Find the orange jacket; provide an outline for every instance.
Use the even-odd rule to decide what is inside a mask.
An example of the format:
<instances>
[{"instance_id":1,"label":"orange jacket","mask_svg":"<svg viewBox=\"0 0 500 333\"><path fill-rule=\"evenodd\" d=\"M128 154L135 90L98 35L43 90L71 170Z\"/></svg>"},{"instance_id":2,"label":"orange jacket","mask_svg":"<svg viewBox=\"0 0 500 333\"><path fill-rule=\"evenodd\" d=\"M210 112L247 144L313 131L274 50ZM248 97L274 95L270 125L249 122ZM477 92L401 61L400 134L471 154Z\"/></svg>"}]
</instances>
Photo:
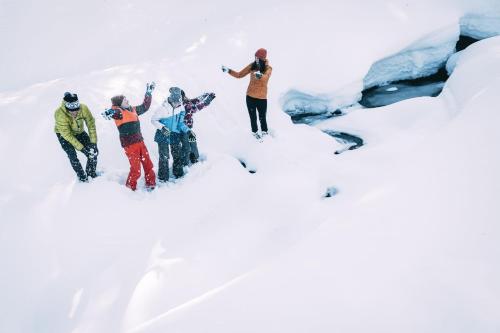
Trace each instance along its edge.
<instances>
[{"instance_id":1,"label":"orange jacket","mask_svg":"<svg viewBox=\"0 0 500 333\"><path fill-rule=\"evenodd\" d=\"M251 63L239 72L233 70L229 70L230 75L236 78L242 78L251 73L249 85L247 91L247 95L254 98L261 99L267 99L268 83L270 77L272 72L272 68L266 59L266 70L263 76L259 80L255 75L256 71L251 69L252 65Z\"/></svg>"}]
</instances>

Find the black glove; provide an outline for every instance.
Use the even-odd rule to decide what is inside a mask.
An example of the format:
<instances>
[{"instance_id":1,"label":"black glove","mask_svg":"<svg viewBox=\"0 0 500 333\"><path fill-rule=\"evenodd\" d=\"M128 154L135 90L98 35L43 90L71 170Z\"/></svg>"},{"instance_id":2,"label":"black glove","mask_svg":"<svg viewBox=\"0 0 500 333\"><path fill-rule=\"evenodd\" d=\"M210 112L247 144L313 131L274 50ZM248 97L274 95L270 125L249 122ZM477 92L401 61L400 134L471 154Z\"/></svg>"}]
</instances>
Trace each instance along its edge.
<instances>
[{"instance_id":1,"label":"black glove","mask_svg":"<svg viewBox=\"0 0 500 333\"><path fill-rule=\"evenodd\" d=\"M98 156L99 152L98 149L97 144L95 144L93 143L88 146L92 149L93 149L93 152L94 156Z\"/></svg>"},{"instance_id":2,"label":"black glove","mask_svg":"<svg viewBox=\"0 0 500 333\"><path fill-rule=\"evenodd\" d=\"M90 147L88 146L84 146L81 150L81 151L85 156L90 157L91 152L90 151Z\"/></svg>"},{"instance_id":3,"label":"black glove","mask_svg":"<svg viewBox=\"0 0 500 333\"><path fill-rule=\"evenodd\" d=\"M166 136L169 136L170 135L170 131L167 127L163 126L161 129L161 133Z\"/></svg>"},{"instance_id":4,"label":"black glove","mask_svg":"<svg viewBox=\"0 0 500 333\"><path fill-rule=\"evenodd\" d=\"M193 131L189 131L188 134L188 142L193 143L197 142L196 141L196 136L194 132Z\"/></svg>"},{"instance_id":5,"label":"black glove","mask_svg":"<svg viewBox=\"0 0 500 333\"><path fill-rule=\"evenodd\" d=\"M84 147L81 151L87 158L93 158L97 156L98 154L97 145L95 144L91 144L89 145Z\"/></svg>"},{"instance_id":6,"label":"black glove","mask_svg":"<svg viewBox=\"0 0 500 333\"><path fill-rule=\"evenodd\" d=\"M209 93L206 98L205 101L207 104L211 103L216 96L215 93Z\"/></svg>"}]
</instances>

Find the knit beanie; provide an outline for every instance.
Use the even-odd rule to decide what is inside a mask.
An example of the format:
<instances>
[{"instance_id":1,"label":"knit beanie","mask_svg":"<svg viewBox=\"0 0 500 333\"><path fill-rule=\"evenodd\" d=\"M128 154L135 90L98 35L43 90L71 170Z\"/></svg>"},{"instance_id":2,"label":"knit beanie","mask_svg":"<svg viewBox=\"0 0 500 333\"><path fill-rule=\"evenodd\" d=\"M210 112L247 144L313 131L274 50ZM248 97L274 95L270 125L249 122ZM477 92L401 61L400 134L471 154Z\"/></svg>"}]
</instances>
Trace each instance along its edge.
<instances>
[{"instance_id":1,"label":"knit beanie","mask_svg":"<svg viewBox=\"0 0 500 333\"><path fill-rule=\"evenodd\" d=\"M267 58L267 50L263 48L261 48L256 51L255 56L260 59L264 59L263 60Z\"/></svg>"},{"instance_id":2,"label":"knit beanie","mask_svg":"<svg viewBox=\"0 0 500 333\"><path fill-rule=\"evenodd\" d=\"M66 92L63 98L66 109L70 111L75 111L79 109L80 107L80 103L79 103L77 94L73 94L69 92Z\"/></svg>"},{"instance_id":3,"label":"knit beanie","mask_svg":"<svg viewBox=\"0 0 500 333\"><path fill-rule=\"evenodd\" d=\"M124 95L118 95L111 98L112 106L116 106L121 107L123 101L125 97Z\"/></svg>"},{"instance_id":4,"label":"knit beanie","mask_svg":"<svg viewBox=\"0 0 500 333\"><path fill-rule=\"evenodd\" d=\"M168 98L168 101L173 104L180 104L182 101L183 90L177 87L172 87L169 89L170 95Z\"/></svg>"}]
</instances>

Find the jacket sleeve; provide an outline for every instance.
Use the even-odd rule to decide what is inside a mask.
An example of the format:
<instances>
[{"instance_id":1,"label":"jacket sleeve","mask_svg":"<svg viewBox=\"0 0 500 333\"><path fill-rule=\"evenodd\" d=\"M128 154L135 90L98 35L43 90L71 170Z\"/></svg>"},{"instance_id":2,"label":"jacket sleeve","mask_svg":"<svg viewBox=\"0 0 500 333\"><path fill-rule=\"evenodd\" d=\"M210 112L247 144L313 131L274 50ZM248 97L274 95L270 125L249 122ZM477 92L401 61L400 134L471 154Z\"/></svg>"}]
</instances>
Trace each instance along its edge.
<instances>
[{"instance_id":1,"label":"jacket sleeve","mask_svg":"<svg viewBox=\"0 0 500 333\"><path fill-rule=\"evenodd\" d=\"M179 122L179 126L180 130L184 133L188 133L191 129L186 125L184 120L185 114L184 112L183 115L180 120Z\"/></svg>"},{"instance_id":2,"label":"jacket sleeve","mask_svg":"<svg viewBox=\"0 0 500 333\"><path fill-rule=\"evenodd\" d=\"M161 113L161 108L157 108L159 109L156 109L154 114L153 115L151 119L151 123L152 123L154 127L160 130L161 130L164 125L159 121L162 118Z\"/></svg>"},{"instance_id":3,"label":"jacket sleeve","mask_svg":"<svg viewBox=\"0 0 500 333\"><path fill-rule=\"evenodd\" d=\"M56 111L55 117L56 125L57 130L61 136L78 150L80 150L84 147L82 143L81 144L72 133L70 123L66 120L64 115Z\"/></svg>"},{"instance_id":4,"label":"jacket sleeve","mask_svg":"<svg viewBox=\"0 0 500 333\"><path fill-rule=\"evenodd\" d=\"M191 99L189 103L185 106L187 113L196 113L196 112L201 110L208 106L212 102L208 102L207 99L209 93L206 93L194 99Z\"/></svg>"},{"instance_id":5,"label":"jacket sleeve","mask_svg":"<svg viewBox=\"0 0 500 333\"><path fill-rule=\"evenodd\" d=\"M96 131L95 120L92 114L89 109L85 105L84 112L84 117L86 124L87 127L89 131L89 135L91 143L96 144L97 144L97 135Z\"/></svg>"},{"instance_id":6,"label":"jacket sleeve","mask_svg":"<svg viewBox=\"0 0 500 333\"><path fill-rule=\"evenodd\" d=\"M272 73L272 67L270 66L268 66L262 78L266 79L267 80L269 79Z\"/></svg>"},{"instance_id":7,"label":"jacket sleeve","mask_svg":"<svg viewBox=\"0 0 500 333\"><path fill-rule=\"evenodd\" d=\"M251 72L251 68L252 64L250 64L247 66L239 72L237 72L233 70L230 69L229 72L230 75L236 78L242 78L249 74Z\"/></svg>"},{"instance_id":8,"label":"jacket sleeve","mask_svg":"<svg viewBox=\"0 0 500 333\"><path fill-rule=\"evenodd\" d=\"M143 114L147 111L148 111L151 105L152 100L152 96L150 94L146 93L144 97L144 100L142 104L135 107L136 109L136 111L139 116Z\"/></svg>"}]
</instances>

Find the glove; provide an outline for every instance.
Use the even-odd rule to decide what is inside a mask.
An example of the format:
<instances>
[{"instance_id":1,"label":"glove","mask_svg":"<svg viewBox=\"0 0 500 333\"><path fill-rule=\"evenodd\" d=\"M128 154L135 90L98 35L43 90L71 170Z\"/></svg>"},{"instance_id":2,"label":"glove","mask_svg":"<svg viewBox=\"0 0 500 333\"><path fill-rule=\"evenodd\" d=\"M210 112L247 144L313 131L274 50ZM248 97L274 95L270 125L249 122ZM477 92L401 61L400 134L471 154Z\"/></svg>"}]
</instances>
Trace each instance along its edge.
<instances>
[{"instance_id":1,"label":"glove","mask_svg":"<svg viewBox=\"0 0 500 333\"><path fill-rule=\"evenodd\" d=\"M91 144L91 145L86 146L80 151L88 158L92 158L96 157L98 153L96 145ZM94 147L95 145L95 149Z\"/></svg>"},{"instance_id":2,"label":"glove","mask_svg":"<svg viewBox=\"0 0 500 333\"><path fill-rule=\"evenodd\" d=\"M223 65L222 66L222 71L225 73L229 73L230 69L227 67Z\"/></svg>"},{"instance_id":3,"label":"glove","mask_svg":"<svg viewBox=\"0 0 500 333\"><path fill-rule=\"evenodd\" d=\"M205 99L205 101L207 104L211 103L216 96L215 93L211 93L207 94L207 95Z\"/></svg>"},{"instance_id":4,"label":"glove","mask_svg":"<svg viewBox=\"0 0 500 333\"><path fill-rule=\"evenodd\" d=\"M115 114L115 110L113 109L108 109L101 113L101 114L104 118L108 120L112 119L112 118L114 115Z\"/></svg>"},{"instance_id":5,"label":"glove","mask_svg":"<svg viewBox=\"0 0 500 333\"><path fill-rule=\"evenodd\" d=\"M257 79L261 79L263 75L260 71L256 71L258 72L255 72L255 75Z\"/></svg>"},{"instance_id":6,"label":"glove","mask_svg":"<svg viewBox=\"0 0 500 333\"><path fill-rule=\"evenodd\" d=\"M196 141L196 136L194 132L193 131L189 131L188 134L188 142L193 143L197 142Z\"/></svg>"},{"instance_id":7,"label":"glove","mask_svg":"<svg viewBox=\"0 0 500 333\"><path fill-rule=\"evenodd\" d=\"M97 144L93 144L93 143L89 145L91 154L93 153L93 156L96 157L98 156L99 152L97 146Z\"/></svg>"},{"instance_id":8,"label":"glove","mask_svg":"<svg viewBox=\"0 0 500 333\"><path fill-rule=\"evenodd\" d=\"M167 127L163 126L161 129L161 133L166 136L169 136L170 135L170 131Z\"/></svg>"},{"instance_id":9,"label":"glove","mask_svg":"<svg viewBox=\"0 0 500 333\"><path fill-rule=\"evenodd\" d=\"M156 87L156 83L154 81L150 83L147 83L146 88L146 94L151 95L155 88Z\"/></svg>"}]
</instances>

